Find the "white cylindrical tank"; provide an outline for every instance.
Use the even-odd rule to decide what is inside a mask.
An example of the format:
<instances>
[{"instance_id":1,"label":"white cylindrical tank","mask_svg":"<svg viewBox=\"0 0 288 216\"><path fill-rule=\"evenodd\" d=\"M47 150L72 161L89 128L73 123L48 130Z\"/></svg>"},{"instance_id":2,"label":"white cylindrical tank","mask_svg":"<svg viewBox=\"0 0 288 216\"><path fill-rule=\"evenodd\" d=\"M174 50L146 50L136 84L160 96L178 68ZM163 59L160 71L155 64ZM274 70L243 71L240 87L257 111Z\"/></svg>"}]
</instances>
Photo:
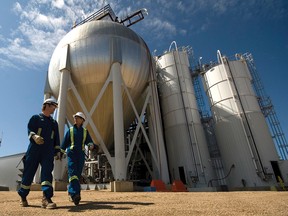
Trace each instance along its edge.
<instances>
[{"instance_id":1,"label":"white cylindrical tank","mask_svg":"<svg viewBox=\"0 0 288 216\"><path fill-rule=\"evenodd\" d=\"M21 180L23 172L24 165L22 160L25 153L21 153L17 154L8 156L0 157L0 173L1 171L0 180L0 186L8 187L10 191L13 191L18 190L21 184Z\"/></svg>"},{"instance_id":2,"label":"white cylindrical tank","mask_svg":"<svg viewBox=\"0 0 288 216\"><path fill-rule=\"evenodd\" d=\"M221 153L225 172L228 175L227 180L228 187L232 188L245 187L254 187L269 186L275 184L275 176L271 165L271 161L278 161L277 153L267 124L259 106L257 99L251 84L251 76L245 61L228 61L227 58L220 56L220 64L210 69L204 74L203 79L206 92L210 102L212 114L215 121L215 130L217 142Z\"/></svg>"},{"instance_id":3,"label":"white cylindrical tank","mask_svg":"<svg viewBox=\"0 0 288 216\"><path fill-rule=\"evenodd\" d=\"M169 167L171 180L181 180L185 184L196 187L202 187L207 186L209 179L210 181L214 177L205 136L204 131L201 124L199 112L198 110L189 67L189 62L187 53L184 51L171 51L158 58L158 64L160 68L158 77L160 97L160 101L162 112L167 153Z\"/></svg>"},{"instance_id":4,"label":"white cylindrical tank","mask_svg":"<svg viewBox=\"0 0 288 216\"><path fill-rule=\"evenodd\" d=\"M49 67L48 76L48 81L53 94L57 98L59 94L61 72L59 70L61 63L61 59L63 55L62 48L68 45L69 47L70 72L71 78L89 113L95 100L99 94L107 79L112 65L116 61L120 63L123 80L128 89L133 100L137 105L141 97L140 97L148 83L149 71L151 63L151 59L149 50L142 38L130 29L118 23L104 20L87 22L71 30L58 44L52 56ZM109 84L96 109L93 113L91 117L108 149L111 149L114 137L113 124L113 109L112 84ZM67 117L70 122L74 122L72 117L76 112L83 111L73 91L68 88L67 97ZM127 96L122 89L123 105L123 113L126 129L134 118L134 113ZM92 132L94 142L99 143ZM86 127L91 131L90 124Z\"/></svg>"}]
</instances>

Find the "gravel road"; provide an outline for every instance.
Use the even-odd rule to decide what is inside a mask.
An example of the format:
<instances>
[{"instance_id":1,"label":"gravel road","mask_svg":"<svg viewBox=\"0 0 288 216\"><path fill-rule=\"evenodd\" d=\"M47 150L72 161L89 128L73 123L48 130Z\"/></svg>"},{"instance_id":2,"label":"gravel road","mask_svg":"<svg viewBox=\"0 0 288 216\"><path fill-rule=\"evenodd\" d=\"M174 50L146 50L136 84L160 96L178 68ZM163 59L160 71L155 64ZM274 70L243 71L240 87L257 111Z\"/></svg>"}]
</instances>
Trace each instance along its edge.
<instances>
[{"instance_id":1,"label":"gravel road","mask_svg":"<svg viewBox=\"0 0 288 216\"><path fill-rule=\"evenodd\" d=\"M112 192L103 190L97 191L86 190L81 193L82 199L79 206L76 206L68 200L67 192L56 191L52 200L57 203L57 209L50 210L41 208L41 201L42 193L39 191L32 191L28 197L29 207L24 208L19 206L19 199L18 194L14 191L0 191L0 215L11 215L15 216L20 215L31 215L35 216L52 215L60 215L64 216L71 215L99 215L103 216L107 215L144 216L162 216L177 215L181 216L188 215L204 215L206 216L211 215L215 216L220 215L234 216L247 215L288 216L288 192L267 191L239 192Z\"/></svg>"}]
</instances>

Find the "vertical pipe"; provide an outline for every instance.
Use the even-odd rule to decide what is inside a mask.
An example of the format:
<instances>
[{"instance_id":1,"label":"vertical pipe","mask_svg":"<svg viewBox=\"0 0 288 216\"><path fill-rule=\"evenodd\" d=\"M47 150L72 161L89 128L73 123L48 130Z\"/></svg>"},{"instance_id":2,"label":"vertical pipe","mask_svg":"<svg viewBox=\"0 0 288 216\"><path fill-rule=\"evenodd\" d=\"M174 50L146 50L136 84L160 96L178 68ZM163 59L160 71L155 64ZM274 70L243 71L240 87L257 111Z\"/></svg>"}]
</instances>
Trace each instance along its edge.
<instances>
[{"instance_id":1,"label":"vertical pipe","mask_svg":"<svg viewBox=\"0 0 288 216\"><path fill-rule=\"evenodd\" d=\"M151 124L150 123L149 128L151 128L151 132L150 136L152 136L152 129L153 129L155 141L156 143L158 154L159 167L160 179L165 183L170 183L168 164L165 146L164 140L163 129L161 123L162 121L158 95L157 82L156 72L153 69L152 64L152 60L151 58L150 67L151 65L150 74L150 81L149 83L151 90L152 97L150 102L151 116L153 123ZM154 127L152 127L152 124L154 125Z\"/></svg>"},{"instance_id":2,"label":"vertical pipe","mask_svg":"<svg viewBox=\"0 0 288 216\"><path fill-rule=\"evenodd\" d=\"M122 97L122 90L121 86L122 82L121 75L121 66L119 62L114 62L111 68L111 69L113 84L113 103L114 125L114 136L115 158L115 177L114 175L115 180L126 180L126 175L127 169L126 171L125 155L124 134L123 108Z\"/></svg>"}]
</instances>

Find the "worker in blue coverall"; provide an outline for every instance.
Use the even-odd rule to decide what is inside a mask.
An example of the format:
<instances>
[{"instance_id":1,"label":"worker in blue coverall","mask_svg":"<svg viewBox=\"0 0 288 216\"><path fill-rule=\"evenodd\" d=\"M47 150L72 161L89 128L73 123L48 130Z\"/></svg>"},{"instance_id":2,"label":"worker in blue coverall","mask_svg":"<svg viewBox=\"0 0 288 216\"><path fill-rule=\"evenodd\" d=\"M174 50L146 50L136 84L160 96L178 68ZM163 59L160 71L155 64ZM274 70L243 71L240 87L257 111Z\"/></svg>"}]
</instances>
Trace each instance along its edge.
<instances>
[{"instance_id":1,"label":"worker in blue coverall","mask_svg":"<svg viewBox=\"0 0 288 216\"><path fill-rule=\"evenodd\" d=\"M58 123L51 116L57 107L58 105L57 101L51 98L49 98L43 102L42 109L42 113L37 115L33 115L30 119L28 125L28 135L30 143L23 159L24 169L20 189L17 191L21 198L20 203L21 206L25 207L29 206L26 198L29 194L32 181L40 163L41 166L41 188L43 192L42 205L43 208L52 209L56 208L56 204L52 202L53 192L52 182L53 178L52 173L54 166L54 155L56 159L60 159L60 144L58 127Z\"/></svg>"},{"instance_id":2,"label":"worker in blue coverall","mask_svg":"<svg viewBox=\"0 0 288 216\"><path fill-rule=\"evenodd\" d=\"M85 145L87 145L90 151L98 147L93 142L89 133L87 129L82 126L86 118L82 112L78 112L73 116L74 120L74 126L69 129L66 133L63 141L61 145L61 159L66 150L68 166L68 177L69 179L68 194L75 205L79 205L81 199L81 195L80 193L81 189L80 184L80 180L85 160Z\"/></svg>"}]
</instances>

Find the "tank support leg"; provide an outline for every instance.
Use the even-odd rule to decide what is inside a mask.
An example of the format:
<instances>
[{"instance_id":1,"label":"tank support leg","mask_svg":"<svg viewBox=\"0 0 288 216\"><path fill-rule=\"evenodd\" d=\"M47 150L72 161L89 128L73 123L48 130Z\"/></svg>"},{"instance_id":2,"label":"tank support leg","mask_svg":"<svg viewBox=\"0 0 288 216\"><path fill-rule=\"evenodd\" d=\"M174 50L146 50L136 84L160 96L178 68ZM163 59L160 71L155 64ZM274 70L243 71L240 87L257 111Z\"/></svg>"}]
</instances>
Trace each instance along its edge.
<instances>
[{"instance_id":1,"label":"tank support leg","mask_svg":"<svg viewBox=\"0 0 288 216\"><path fill-rule=\"evenodd\" d=\"M125 160L125 155L124 132L123 110L122 95L122 83L121 66L119 62L116 62L112 65L111 70L113 82L113 102L114 124L114 134L115 156L115 172L114 176L115 180L126 180L126 176L127 170Z\"/></svg>"}]
</instances>

